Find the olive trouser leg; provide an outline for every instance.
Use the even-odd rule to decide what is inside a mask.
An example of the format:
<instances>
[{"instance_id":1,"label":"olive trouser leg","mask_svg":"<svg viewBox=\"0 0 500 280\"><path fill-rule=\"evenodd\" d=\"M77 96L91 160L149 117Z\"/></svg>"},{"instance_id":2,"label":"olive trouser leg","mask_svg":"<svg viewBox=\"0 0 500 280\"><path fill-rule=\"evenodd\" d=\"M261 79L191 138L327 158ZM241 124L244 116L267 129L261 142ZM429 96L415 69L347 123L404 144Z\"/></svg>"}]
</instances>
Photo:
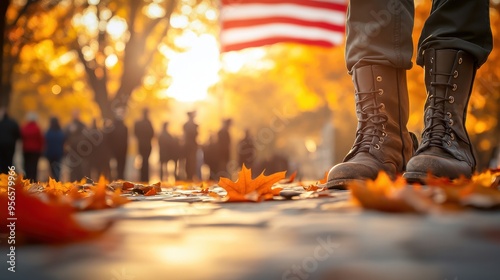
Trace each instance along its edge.
<instances>
[{"instance_id":1,"label":"olive trouser leg","mask_svg":"<svg viewBox=\"0 0 500 280\"><path fill-rule=\"evenodd\" d=\"M346 64L349 71L356 67L375 64L389 66L396 68L410 69L412 65L411 60L413 52L412 35L414 16L414 2L410 0L350 0L347 17L346 36ZM419 40L417 59L417 64L423 66L423 53L427 48L440 49L455 49L465 51L473 56L478 67L484 63L492 49L492 37L489 16L489 0L481 0L466 1L460 0L434 0L431 12L426 21Z\"/></svg>"}]
</instances>

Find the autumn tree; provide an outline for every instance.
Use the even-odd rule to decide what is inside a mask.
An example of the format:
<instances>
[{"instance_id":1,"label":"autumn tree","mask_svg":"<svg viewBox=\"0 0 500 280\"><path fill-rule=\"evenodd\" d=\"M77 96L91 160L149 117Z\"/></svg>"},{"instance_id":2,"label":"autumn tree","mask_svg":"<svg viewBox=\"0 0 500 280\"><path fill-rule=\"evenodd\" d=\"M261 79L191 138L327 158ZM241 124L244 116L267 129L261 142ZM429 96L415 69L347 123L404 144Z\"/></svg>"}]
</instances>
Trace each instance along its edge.
<instances>
[{"instance_id":1,"label":"autumn tree","mask_svg":"<svg viewBox=\"0 0 500 280\"><path fill-rule=\"evenodd\" d=\"M1 22L0 20L0 29L2 33L0 44L2 47L2 55L0 56L1 66L0 79L1 83L0 98L0 106L8 107L10 102L13 86L14 68L19 61L21 52L24 46L31 44L35 44L41 40L50 36L53 30L41 30L37 24L47 15L45 13L49 11L58 4L61 0L35 0L17 1L5 0L0 3Z\"/></svg>"}]
</instances>

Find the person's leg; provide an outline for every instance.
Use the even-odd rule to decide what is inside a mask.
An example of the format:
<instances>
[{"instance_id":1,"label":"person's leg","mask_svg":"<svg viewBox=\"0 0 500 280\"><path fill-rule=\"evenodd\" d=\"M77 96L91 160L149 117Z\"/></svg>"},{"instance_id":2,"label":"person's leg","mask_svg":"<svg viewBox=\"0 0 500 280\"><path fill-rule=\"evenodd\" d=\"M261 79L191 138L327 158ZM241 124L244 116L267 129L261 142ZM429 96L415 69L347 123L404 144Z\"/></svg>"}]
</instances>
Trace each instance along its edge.
<instances>
[{"instance_id":1,"label":"person's leg","mask_svg":"<svg viewBox=\"0 0 500 280\"><path fill-rule=\"evenodd\" d=\"M9 147L0 147L0 173L8 174L9 170L9 167L13 166L13 158L14 152L13 150L8 148Z\"/></svg>"},{"instance_id":2,"label":"person's leg","mask_svg":"<svg viewBox=\"0 0 500 280\"><path fill-rule=\"evenodd\" d=\"M164 165L166 165L163 161L159 161L159 171L160 181L163 181L164 173L164 169L163 171Z\"/></svg>"},{"instance_id":3,"label":"person's leg","mask_svg":"<svg viewBox=\"0 0 500 280\"><path fill-rule=\"evenodd\" d=\"M33 164L32 168L33 176L33 180L36 181L38 180L38 165L41 154L38 152L34 153L33 152L32 164Z\"/></svg>"},{"instance_id":4,"label":"person's leg","mask_svg":"<svg viewBox=\"0 0 500 280\"><path fill-rule=\"evenodd\" d=\"M61 180L60 179L60 160L58 160L54 158L50 158L49 161L51 173L51 177L57 181Z\"/></svg>"},{"instance_id":5,"label":"person's leg","mask_svg":"<svg viewBox=\"0 0 500 280\"><path fill-rule=\"evenodd\" d=\"M473 57L476 66L479 67L484 63L492 50L492 34L490 25L489 8L489 0L461 1L463 0L434 0L431 12L423 27L419 42L417 60L417 65L424 66L424 54L426 49L454 49L464 51Z\"/></svg>"},{"instance_id":6,"label":"person's leg","mask_svg":"<svg viewBox=\"0 0 500 280\"><path fill-rule=\"evenodd\" d=\"M117 179L121 180L125 180L125 176L126 160L126 154L119 154L115 156L117 157L116 158L117 168L116 166L117 174Z\"/></svg>"},{"instance_id":7,"label":"person's leg","mask_svg":"<svg viewBox=\"0 0 500 280\"><path fill-rule=\"evenodd\" d=\"M345 54L347 67L350 72L355 68L370 65L383 65L396 68L409 69L413 66L411 60L413 52L412 34L414 14L414 5L413 0L351 0L348 7L346 29L346 49Z\"/></svg>"},{"instance_id":8,"label":"person's leg","mask_svg":"<svg viewBox=\"0 0 500 280\"><path fill-rule=\"evenodd\" d=\"M424 115L425 128L422 134L422 140L416 154L409 162L404 176L408 181L424 182L429 173L438 177L457 178L461 176L470 177L474 172L476 163L471 143L465 127L467 108L477 68L485 62L492 48L492 38L489 20L489 0L466 1L448 0L433 1L431 14L425 24L419 43L419 49L417 63L424 67L425 82L427 93Z\"/></svg>"},{"instance_id":9,"label":"person's leg","mask_svg":"<svg viewBox=\"0 0 500 280\"><path fill-rule=\"evenodd\" d=\"M150 181L149 180L149 158L151 151L151 150L147 151L144 151L141 155L142 159L141 176L141 181L146 182Z\"/></svg>"},{"instance_id":10,"label":"person's leg","mask_svg":"<svg viewBox=\"0 0 500 280\"><path fill-rule=\"evenodd\" d=\"M356 112L358 120L355 143L343 162L333 167L329 172L327 186L331 188L345 188L348 183L356 180L375 179L380 171L385 171L389 176L393 177L404 171L405 165L414 152L414 142L406 127L409 115L409 103L406 80L406 69L411 68L412 44L412 34L414 10L413 1L385 0L364 1L358 0L351 0L349 5L347 22L346 63L353 80L355 90Z\"/></svg>"},{"instance_id":11,"label":"person's leg","mask_svg":"<svg viewBox=\"0 0 500 280\"><path fill-rule=\"evenodd\" d=\"M31 179L29 180L36 181L37 179L37 169L38 165L39 155L38 153L30 152L24 152L23 154L25 171L26 175L26 179Z\"/></svg>"}]
</instances>

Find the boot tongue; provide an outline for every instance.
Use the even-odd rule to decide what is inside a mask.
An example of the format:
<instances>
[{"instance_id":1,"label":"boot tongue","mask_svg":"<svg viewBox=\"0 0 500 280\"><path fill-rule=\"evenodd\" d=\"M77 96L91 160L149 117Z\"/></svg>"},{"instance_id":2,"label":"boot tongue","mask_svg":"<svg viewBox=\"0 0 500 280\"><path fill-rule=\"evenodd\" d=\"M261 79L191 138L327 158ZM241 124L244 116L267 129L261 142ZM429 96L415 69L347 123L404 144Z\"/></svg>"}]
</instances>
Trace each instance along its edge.
<instances>
[{"instance_id":1,"label":"boot tongue","mask_svg":"<svg viewBox=\"0 0 500 280\"><path fill-rule=\"evenodd\" d=\"M446 50L437 50L434 59L434 63L433 67L434 75L434 81L440 85L434 86L434 90L433 95L439 98L448 98L448 92L450 89L448 86L442 85L450 83L451 76L442 74L447 74L452 72L453 67L455 58L455 52ZM436 99L434 99L433 105L440 109L433 111L434 115L439 114L441 118L445 119L445 103L441 101L436 103ZM434 130L434 134L440 137L445 137L444 133L446 129L442 122L438 122L438 123Z\"/></svg>"},{"instance_id":2,"label":"boot tongue","mask_svg":"<svg viewBox=\"0 0 500 280\"><path fill-rule=\"evenodd\" d=\"M358 92L370 92L375 90L374 82L376 78L373 71L372 66L364 66L366 67L361 67L355 70L355 74L354 79L355 86ZM360 103L360 108L358 108L362 111L358 113L361 119L366 119L376 113L376 99L371 97L376 93L365 93L367 94L356 95L356 101L365 100ZM367 126L364 131L367 133L375 133L375 126L368 122L366 124ZM377 121L376 119L373 120Z\"/></svg>"}]
</instances>

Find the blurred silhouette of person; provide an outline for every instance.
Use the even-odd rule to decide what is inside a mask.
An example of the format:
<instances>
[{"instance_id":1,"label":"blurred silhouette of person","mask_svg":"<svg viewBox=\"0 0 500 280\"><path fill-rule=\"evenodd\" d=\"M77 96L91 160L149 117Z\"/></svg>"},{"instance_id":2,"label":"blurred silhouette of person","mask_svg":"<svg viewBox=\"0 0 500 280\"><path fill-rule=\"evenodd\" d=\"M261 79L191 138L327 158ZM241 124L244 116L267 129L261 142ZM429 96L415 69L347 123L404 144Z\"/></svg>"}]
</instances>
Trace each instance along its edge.
<instances>
[{"instance_id":1,"label":"blurred silhouette of person","mask_svg":"<svg viewBox=\"0 0 500 280\"><path fill-rule=\"evenodd\" d=\"M112 178L115 180L119 179L124 180L125 178L125 171L127 155L128 147L128 128L124 122L124 112L120 109L115 112L115 117L112 121L107 119L104 123L106 131L109 131L108 136L109 141L110 145L111 158L116 161L116 169Z\"/></svg>"},{"instance_id":2,"label":"blurred silhouette of person","mask_svg":"<svg viewBox=\"0 0 500 280\"><path fill-rule=\"evenodd\" d=\"M39 159L43 150L44 144L44 138L41 130L37 122L37 114L33 112L29 112L26 118L27 122L22 126L21 131L21 135L23 146L23 154L24 166L26 175L26 179L29 179L33 181L37 181L38 177L38 165Z\"/></svg>"},{"instance_id":3,"label":"blurred silhouette of person","mask_svg":"<svg viewBox=\"0 0 500 280\"><path fill-rule=\"evenodd\" d=\"M198 144L197 140L198 132L198 124L195 123L194 119L196 115L196 111L191 111L187 113L188 117L188 121L184 124L183 128L184 134L184 149L185 165L185 169L187 180L193 180L196 174Z\"/></svg>"},{"instance_id":4,"label":"blurred silhouette of person","mask_svg":"<svg viewBox=\"0 0 500 280\"><path fill-rule=\"evenodd\" d=\"M240 168L243 164L248 168L252 168L255 158L255 147L253 139L249 130L250 129L246 129L244 138L239 141L238 146L238 160L239 166Z\"/></svg>"},{"instance_id":5,"label":"blurred silhouette of person","mask_svg":"<svg viewBox=\"0 0 500 280\"><path fill-rule=\"evenodd\" d=\"M62 160L64 155L64 149L65 137L64 133L61 128L59 121L57 117L51 117L49 127L45 134L45 151L44 155L47 159L49 161L51 173L51 177L59 181L60 177L62 164Z\"/></svg>"},{"instance_id":6,"label":"blurred silhouette of person","mask_svg":"<svg viewBox=\"0 0 500 280\"><path fill-rule=\"evenodd\" d=\"M6 108L0 106L0 173L5 173L6 175L9 171L9 167L13 166L13 159L16 146L16 142L20 139L20 130L19 126L16 121L12 119L8 116Z\"/></svg>"},{"instance_id":7,"label":"blurred silhouette of person","mask_svg":"<svg viewBox=\"0 0 500 280\"><path fill-rule=\"evenodd\" d=\"M70 181L74 181L81 180L88 172L88 157L91 152L91 146L87 145L83 145L87 142L85 138L84 131L86 129L86 125L80 120L80 112L76 109L72 114L72 120L66 127L64 131L66 139L66 144L67 148L66 159L67 165L70 170Z\"/></svg>"},{"instance_id":8,"label":"blurred silhouette of person","mask_svg":"<svg viewBox=\"0 0 500 280\"><path fill-rule=\"evenodd\" d=\"M204 163L209 167L210 171L210 179L215 180L217 180L217 169L218 159L217 161L218 154L216 136L215 134L211 134L208 141L204 146L203 149L204 159Z\"/></svg>"},{"instance_id":9,"label":"blurred silhouette of person","mask_svg":"<svg viewBox=\"0 0 500 280\"><path fill-rule=\"evenodd\" d=\"M178 163L179 157L179 151L180 147L179 146L178 139L170 134L168 130L169 122L164 122L162 126L162 130L158 138L159 155L160 167L160 180L164 180L164 167L171 159L174 163L174 175L177 174Z\"/></svg>"},{"instance_id":10,"label":"blurred silhouette of person","mask_svg":"<svg viewBox=\"0 0 500 280\"><path fill-rule=\"evenodd\" d=\"M143 182L149 182L149 157L151 153L152 146L151 142L154 136L154 130L151 122L149 119L149 110L144 107L143 112L142 119L136 122L134 126L134 133L137 139L138 143L138 150L142 160L140 175L140 180Z\"/></svg>"},{"instance_id":11,"label":"blurred silhouette of person","mask_svg":"<svg viewBox=\"0 0 500 280\"><path fill-rule=\"evenodd\" d=\"M499 169L500 167L500 145L496 145L492 150L489 162L489 166L488 167L492 169Z\"/></svg>"},{"instance_id":12,"label":"blurred silhouette of person","mask_svg":"<svg viewBox=\"0 0 500 280\"><path fill-rule=\"evenodd\" d=\"M227 174L227 166L229 162L230 158L230 153L231 137L229 131L229 129L232 123L231 119L224 120L222 128L218 131L217 138L218 161L218 165L217 170L220 175L227 176L222 174Z\"/></svg>"},{"instance_id":13,"label":"blurred silhouette of person","mask_svg":"<svg viewBox=\"0 0 500 280\"><path fill-rule=\"evenodd\" d=\"M97 124L97 120L95 118L90 129L89 135L97 135L94 138L94 146L89 160L90 164L90 170L91 178L97 179L102 175L106 177L106 178L110 178L110 164L111 152L109 142L109 133L104 133L103 129L99 128Z\"/></svg>"},{"instance_id":14,"label":"blurred silhouette of person","mask_svg":"<svg viewBox=\"0 0 500 280\"><path fill-rule=\"evenodd\" d=\"M264 171L266 175L272 174L278 172L285 171L289 170L289 163L287 157L285 156L281 153L273 153L271 156L261 162L257 164L256 168L257 172L254 174L258 174Z\"/></svg>"}]
</instances>

